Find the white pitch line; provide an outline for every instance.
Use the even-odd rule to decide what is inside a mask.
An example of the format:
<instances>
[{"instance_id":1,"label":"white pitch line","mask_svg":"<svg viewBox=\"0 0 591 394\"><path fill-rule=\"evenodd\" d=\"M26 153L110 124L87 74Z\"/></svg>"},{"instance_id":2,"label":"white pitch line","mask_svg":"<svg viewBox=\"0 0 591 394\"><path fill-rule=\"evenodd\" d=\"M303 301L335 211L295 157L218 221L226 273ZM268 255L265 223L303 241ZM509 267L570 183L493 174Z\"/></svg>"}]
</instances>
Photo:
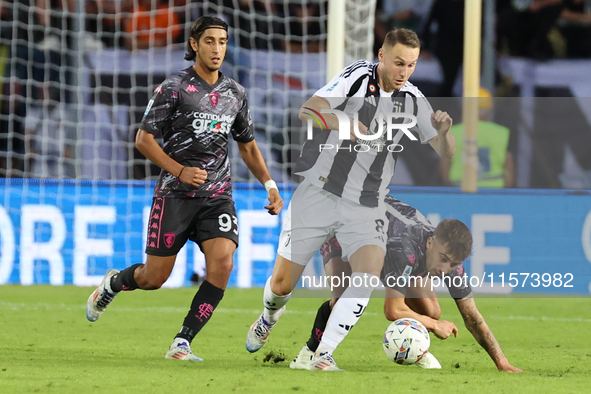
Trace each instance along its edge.
<instances>
[{"instance_id":1,"label":"white pitch line","mask_svg":"<svg viewBox=\"0 0 591 394\"><path fill-rule=\"evenodd\" d=\"M26 311L31 310L81 310L85 309L85 305L47 304L49 303L12 303L0 301L0 310ZM127 307L113 306L113 310L125 312L148 312L171 313L186 313L188 308L170 307ZM260 309L259 310L220 308L216 308L214 312L219 313L254 314L255 315L262 313ZM318 312L314 310L303 311L301 310L293 310L287 309L285 313L293 314L314 315ZM379 314L372 312L367 312L363 315L377 316Z\"/></svg>"},{"instance_id":2,"label":"white pitch line","mask_svg":"<svg viewBox=\"0 0 591 394\"><path fill-rule=\"evenodd\" d=\"M85 309L85 305L72 305L60 304L38 303L13 303L0 301L0 310L26 311L33 310L81 310ZM591 323L591 319L550 317L542 316L541 317L512 315L507 316L487 315L484 319L537 321L550 322L560 322ZM130 307L114 306L112 309L120 312L147 312L170 313L185 313L188 308L170 307ZM215 313L251 314L256 315L261 313L262 310L248 309L217 308ZM286 309L286 313L304 315L314 315L318 312L314 310L303 311ZM363 315L374 316L382 315L374 312L365 312Z\"/></svg>"},{"instance_id":3,"label":"white pitch line","mask_svg":"<svg viewBox=\"0 0 591 394\"><path fill-rule=\"evenodd\" d=\"M591 319L575 318L564 318L548 317L544 316L540 317L528 316L517 316L512 315L508 316L485 316L485 319L491 319L514 320L520 320L537 321L560 322L572 322L591 323Z\"/></svg>"}]
</instances>

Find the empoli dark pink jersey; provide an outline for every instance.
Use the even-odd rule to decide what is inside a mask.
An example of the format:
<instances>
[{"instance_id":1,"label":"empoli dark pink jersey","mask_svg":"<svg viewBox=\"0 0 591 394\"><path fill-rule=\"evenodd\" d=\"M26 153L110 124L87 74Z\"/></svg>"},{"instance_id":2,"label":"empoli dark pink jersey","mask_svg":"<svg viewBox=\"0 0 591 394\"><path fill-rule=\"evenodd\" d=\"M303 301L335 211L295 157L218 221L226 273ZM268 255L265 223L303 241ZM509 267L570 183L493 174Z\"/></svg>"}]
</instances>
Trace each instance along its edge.
<instances>
[{"instance_id":1,"label":"empoli dark pink jersey","mask_svg":"<svg viewBox=\"0 0 591 394\"><path fill-rule=\"evenodd\" d=\"M231 177L228 150L229 134L235 141L246 143L254 140L254 130L244 88L231 78L226 77L220 72L218 81L213 85L208 85L198 74L190 67L171 76L155 89L154 94L148 104L140 128L158 137L162 137L164 142L163 147L164 152L181 164L188 167L198 167L207 171L208 175L206 182L198 188L181 182L175 175L162 170L155 188L154 196L183 198L200 197L231 197Z\"/></svg>"}]
</instances>

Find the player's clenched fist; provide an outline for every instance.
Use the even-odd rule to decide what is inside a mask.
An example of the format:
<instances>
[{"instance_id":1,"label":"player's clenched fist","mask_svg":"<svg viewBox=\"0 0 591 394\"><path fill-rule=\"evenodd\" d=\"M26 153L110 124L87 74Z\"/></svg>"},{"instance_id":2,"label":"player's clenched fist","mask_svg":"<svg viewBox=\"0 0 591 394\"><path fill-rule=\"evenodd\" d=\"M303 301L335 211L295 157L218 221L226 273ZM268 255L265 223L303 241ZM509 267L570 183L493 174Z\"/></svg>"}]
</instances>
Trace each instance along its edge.
<instances>
[{"instance_id":1,"label":"player's clenched fist","mask_svg":"<svg viewBox=\"0 0 591 394\"><path fill-rule=\"evenodd\" d=\"M431 115L431 122L434 128L437 130L438 134L444 134L448 132L453 124L453 120L447 112L438 110Z\"/></svg>"},{"instance_id":2,"label":"player's clenched fist","mask_svg":"<svg viewBox=\"0 0 591 394\"><path fill-rule=\"evenodd\" d=\"M268 193L268 198L270 202L271 203L264 207L266 208L271 215L275 215L279 214L283 206L283 201L279 193L278 189L274 188L271 188Z\"/></svg>"},{"instance_id":3,"label":"player's clenched fist","mask_svg":"<svg viewBox=\"0 0 591 394\"><path fill-rule=\"evenodd\" d=\"M179 179L183 182L197 187L205 183L207 176L207 171L204 170L197 167L184 167L180 174Z\"/></svg>"},{"instance_id":4,"label":"player's clenched fist","mask_svg":"<svg viewBox=\"0 0 591 394\"><path fill-rule=\"evenodd\" d=\"M437 322L437 324L433 330L433 333L440 339L445 339L449 337L453 333L456 338L459 331L453 322L451 322L442 320Z\"/></svg>"}]
</instances>

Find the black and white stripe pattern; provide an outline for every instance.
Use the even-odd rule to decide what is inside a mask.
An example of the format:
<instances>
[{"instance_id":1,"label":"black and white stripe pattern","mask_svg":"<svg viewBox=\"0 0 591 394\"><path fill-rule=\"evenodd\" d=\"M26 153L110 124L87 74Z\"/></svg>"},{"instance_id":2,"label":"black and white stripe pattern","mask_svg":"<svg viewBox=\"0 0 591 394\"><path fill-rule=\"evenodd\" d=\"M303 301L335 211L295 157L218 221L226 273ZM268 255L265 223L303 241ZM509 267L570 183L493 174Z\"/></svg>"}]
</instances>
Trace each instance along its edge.
<instances>
[{"instance_id":1,"label":"black and white stripe pattern","mask_svg":"<svg viewBox=\"0 0 591 394\"><path fill-rule=\"evenodd\" d=\"M415 115L417 119L417 126L410 130L417 131L423 144L437 135L430 122L432 110L426 99L419 89L407 82L402 89L393 93L384 92L378 86L377 64L361 60L350 65L314 95L326 98L333 108L345 112L351 120L356 112L360 121L368 127L368 135L375 134L380 123L384 126L384 135L375 141L361 141L339 140L338 130L329 131L314 129L314 139L306 143L293 173L301 175L314 184L336 195L369 207L377 207L387 193L387 188L393 175L397 154L396 144L400 143L404 134L401 130L394 131L392 140L386 141L384 120L380 115L395 112L402 112ZM400 118L394 123L409 123L409 119Z\"/></svg>"}]
</instances>

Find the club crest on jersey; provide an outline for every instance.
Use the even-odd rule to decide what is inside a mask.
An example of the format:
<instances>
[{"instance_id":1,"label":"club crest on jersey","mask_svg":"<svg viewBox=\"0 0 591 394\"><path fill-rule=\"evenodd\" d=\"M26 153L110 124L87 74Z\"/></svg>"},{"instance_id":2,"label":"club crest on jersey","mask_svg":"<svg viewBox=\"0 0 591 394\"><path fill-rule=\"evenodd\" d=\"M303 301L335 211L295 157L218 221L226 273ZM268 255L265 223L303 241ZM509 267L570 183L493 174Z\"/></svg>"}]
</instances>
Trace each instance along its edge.
<instances>
[{"instance_id":1,"label":"club crest on jersey","mask_svg":"<svg viewBox=\"0 0 591 394\"><path fill-rule=\"evenodd\" d=\"M215 92L210 92L209 94L209 98L211 103L213 107L217 107L219 100L219 93Z\"/></svg>"},{"instance_id":2,"label":"club crest on jersey","mask_svg":"<svg viewBox=\"0 0 591 394\"><path fill-rule=\"evenodd\" d=\"M174 244L176 236L174 233L165 233L164 236L164 241L165 245L167 248L171 248Z\"/></svg>"},{"instance_id":3,"label":"club crest on jersey","mask_svg":"<svg viewBox=\"0 0 591 394\"><path fill-rule=\"evenodd\" d=\"M186 92L193 93L199 92L197 88L196 89L194 85L188 85L186 89L185 90Z\"/></svg>"}]
</instances>

